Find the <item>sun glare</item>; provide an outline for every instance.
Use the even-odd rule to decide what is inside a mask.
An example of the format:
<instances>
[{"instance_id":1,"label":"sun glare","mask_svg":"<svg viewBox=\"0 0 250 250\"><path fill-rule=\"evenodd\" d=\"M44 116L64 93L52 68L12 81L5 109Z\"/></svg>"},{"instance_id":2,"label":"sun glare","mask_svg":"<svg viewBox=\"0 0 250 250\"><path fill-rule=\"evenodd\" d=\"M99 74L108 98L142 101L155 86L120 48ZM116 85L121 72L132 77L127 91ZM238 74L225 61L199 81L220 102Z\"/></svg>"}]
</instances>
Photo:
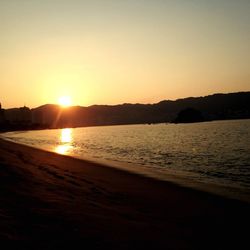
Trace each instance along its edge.
<instances>
[{"instance_id":1,"label":"sun glare","mask_svg":"<svg viewBox=\"0 0 250 250\"><path fill-rule=\"evenodd\" d=\"M66 155L67 154L73 149L72 142L72 129L68 128L64 128L66 129L62 129L60 135L59 140L59 144L60 145L56 146L55 151L57 153Z\"/></svg>"},{"instance_id":2,"label":"sun glare","mask_svg":"<svg viewBox=\"0 0 250 250\"><path fill-rule=\"evenodd\" d=\"M70 96L63 96L59 98L58 101L59 105L61 105L63 107L68 107L72 105L72 101Z\"/></svg>"}]
</instances>

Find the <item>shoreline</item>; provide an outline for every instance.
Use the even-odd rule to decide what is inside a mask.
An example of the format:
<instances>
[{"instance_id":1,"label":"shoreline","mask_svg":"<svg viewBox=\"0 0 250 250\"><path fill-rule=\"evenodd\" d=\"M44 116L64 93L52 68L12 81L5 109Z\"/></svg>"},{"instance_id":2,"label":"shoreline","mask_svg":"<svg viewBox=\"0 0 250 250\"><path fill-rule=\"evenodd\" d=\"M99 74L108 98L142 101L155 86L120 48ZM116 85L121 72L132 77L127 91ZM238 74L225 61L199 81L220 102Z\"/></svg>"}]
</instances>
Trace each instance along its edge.
<instances>
[{"instance_id":1,"label":"shoreline","mask_svg":"<svg viewBox=\"0 0 250 250\"><path fill-rule=\"evenodd\" d=\"M56 247L67 240L82 240L82 245L91 245L95 247L108 247L112 249L133 249L139 246L145 249L188 248L210 248L214 246L225 249L233 244L242 245L247 241L248 232L243 229L249 225L249 203L234 200L197 190L180 186L170 182L158 180L95 163L53 153L0 139L0 186L0 239L31 240L37 239L52 242Z\"/></svg>"},{"instance_id":2,"label":"shoreline","mask_svg":"<svg viewBox=\"0 0 250 250\"><path fill-rule=\"evenodd\" d=\"M37 150L39 150L58 155L63 157L67 157L85 162L92 164L96 164L108 168L115 169L135 175L147 178L151 178L159 181L172 183L173 185L177 185L186 188L192 189L203 192L208 193L230 199L237 200L244 202L250 203L250 192L246 191L239 187L222 185L214 183L206 183L192 178L194 174L190 174L190 178L186 177L186 171L184 175L179 174L182 173L179 171L155 169L152 170L150 166L111 160L101 159L85 156L84 158L76 155L66 155L57 153L53 151L48 150L45 148L41 148L33 146L23 143L16 142L10 139L6 138L0 138L0 140L8 141L8 142Z\"/></svg>"}]
</instances>

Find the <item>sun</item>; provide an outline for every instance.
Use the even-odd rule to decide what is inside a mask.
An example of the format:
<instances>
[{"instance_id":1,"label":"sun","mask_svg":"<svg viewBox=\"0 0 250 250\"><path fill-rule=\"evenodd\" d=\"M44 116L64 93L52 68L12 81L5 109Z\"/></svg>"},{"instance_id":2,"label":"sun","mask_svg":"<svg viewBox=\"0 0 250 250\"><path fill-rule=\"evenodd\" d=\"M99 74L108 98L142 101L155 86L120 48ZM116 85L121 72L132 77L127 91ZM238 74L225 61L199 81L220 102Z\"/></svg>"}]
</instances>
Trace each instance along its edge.
<instances>
[{"instance_id":1,"label":"sun","mask_svg":"<svg viewBox=\"0 0 250 250\"><path fill-rule=\"evenodd\" d=\"M72 101L70 96L61 96L58 100L59 105L63 107L68 107L72 105Z\"/></svg>"}]
</instances>

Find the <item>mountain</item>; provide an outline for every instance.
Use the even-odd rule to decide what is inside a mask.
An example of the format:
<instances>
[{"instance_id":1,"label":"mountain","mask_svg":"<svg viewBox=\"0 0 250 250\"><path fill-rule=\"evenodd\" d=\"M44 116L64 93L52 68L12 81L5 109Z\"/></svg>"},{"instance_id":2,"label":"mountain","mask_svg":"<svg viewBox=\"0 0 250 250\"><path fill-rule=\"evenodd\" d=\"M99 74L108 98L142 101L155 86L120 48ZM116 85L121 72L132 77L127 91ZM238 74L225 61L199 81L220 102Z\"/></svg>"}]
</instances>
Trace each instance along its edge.
<instances>
[{"instance_id":1,"label":"mountain","mask_svg":"<svg viewBox=\"0 0 250 250\"><path fill-rule=\"evenodd\" d=\"M173 123L188 123L201 122L205 121L201 112L200 111L193 108L187 108L185 109L180 111L177 116L176 119L173 120Z\"/></svg>"},{"instance_id":2,"label":"mountain","mask_svg":"<svg viewBox=\"0 0 250 250\"><path fill-rule=\"evenodd\" d=\"M129 104L127 103L119 105L95 105L87 107L73 106L74 107L63 108L58 105L48 104L32 109L25 107L10 109L2 109L0 105L0 131L32 129L54 128L71 127L93 126L110 125L133 124L176 122L191 122L217 120L232 119L245 119L250 118L250 92L237 92L239 93L219 94L215 94L203 97L190 97L173 101L169 100L165 100L155 104Z\"/></svg>"},{"instance_id":3,"label":"mountain","mask_svg":"<svg viewBox=\"0 0 250 250\"><path fill-rule=\"evenodd\" d=\"M170 122L176 119L179 113L183 110L190 108L197 110L201 113L203 118L207 121L211 120L234 119L243 119L250 118L250 92L237 92L239 93L219 94L215 94L203 97L193 97L175 100L176 101L165 100L155 104L132 104L110 105L95 105L87 107L74 106L64 109L57 105L47 104L31 110L32 116L32 124L42 125L44 127L54 128L61 127L97 126L104 125L137 124Z\"/></svg>"}]
</instances>

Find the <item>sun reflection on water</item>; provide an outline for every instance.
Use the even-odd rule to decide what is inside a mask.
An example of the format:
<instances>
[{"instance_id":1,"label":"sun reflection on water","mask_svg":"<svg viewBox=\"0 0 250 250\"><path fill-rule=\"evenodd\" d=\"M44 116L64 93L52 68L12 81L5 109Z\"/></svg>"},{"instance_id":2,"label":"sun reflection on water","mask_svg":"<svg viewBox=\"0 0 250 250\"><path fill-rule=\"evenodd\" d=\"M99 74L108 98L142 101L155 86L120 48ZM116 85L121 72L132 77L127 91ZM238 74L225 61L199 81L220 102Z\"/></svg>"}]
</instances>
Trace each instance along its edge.
<instances>
[{"instance_id":1,"label":"sun reflection on water","mask_svg":"<svg viewBox=\"0 0 250 250\"><path fill-rule=\"evenodd\" d=\"M71 145L58 145L55 150L56 153L63 154L68 154L68 153L72 147Z\"/></svg>"},{"instance_id":2,"label":"sun reflection on water","mask_svg":"<svg viewBox=\"0 0 250 250\"><path fill-rule=\"evenodd\" d=\"M64 128L66 129L62 129L61 132L60 136L59 141L60 144L55 148L55 152L61 154L68 154L69 152L73 147L71 144L72 142L72 129L68 128Z\"/></svg>"},{"instance_id":3,"label":"sun reflection on water","mask_svg":"<svg viewBox=\"0 0 250 250\"><path fill-rule=\"evenodd\" d=\"M72 129L68 128L63 129L61 131L60 142L63 143L71 143L72 139Z\"/></svg>"}]
</instances>

